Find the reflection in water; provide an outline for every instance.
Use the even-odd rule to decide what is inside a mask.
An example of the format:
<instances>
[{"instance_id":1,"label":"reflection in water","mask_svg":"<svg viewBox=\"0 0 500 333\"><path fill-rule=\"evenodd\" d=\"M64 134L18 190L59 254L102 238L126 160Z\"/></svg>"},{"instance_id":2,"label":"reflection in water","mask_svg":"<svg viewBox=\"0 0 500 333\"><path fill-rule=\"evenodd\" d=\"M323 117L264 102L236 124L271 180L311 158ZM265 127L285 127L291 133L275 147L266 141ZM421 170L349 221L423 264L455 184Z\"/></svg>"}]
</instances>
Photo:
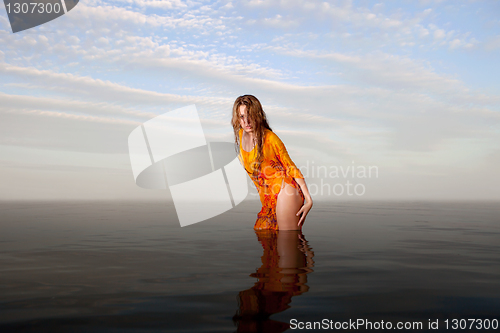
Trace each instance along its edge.
<instances>
[{"instance_id":1,"label":"reflection in water","mask_svg":"<svg viewBox=\"0 0 500 333\"><path fill-rule=\"evenodd\" d=\"M314 254L304 237L301 231L295 230L278 231L264 230L255 231L258 239L263 248L262 266L249 276L259 279L252 288L240 292L238 296L239 308L233 320L238 327L237 332L283 332L289 328L289 324L268 319L273 314L281 312L289 308L292 296L299 295L308 291L307 280L307 274L311 272L314 264L313 258Z\"/></svg>"}]
</instances>

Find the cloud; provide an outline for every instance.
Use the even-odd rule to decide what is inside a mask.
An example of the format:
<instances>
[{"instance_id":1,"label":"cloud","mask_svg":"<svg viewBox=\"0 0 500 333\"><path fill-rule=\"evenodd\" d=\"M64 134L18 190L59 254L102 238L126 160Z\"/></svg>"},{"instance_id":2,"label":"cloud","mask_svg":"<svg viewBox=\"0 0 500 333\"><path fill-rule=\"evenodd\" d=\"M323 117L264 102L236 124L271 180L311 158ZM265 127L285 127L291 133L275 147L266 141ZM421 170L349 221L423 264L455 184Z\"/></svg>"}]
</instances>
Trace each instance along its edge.
<instances>
[{"instance_id":1,"label":"cloud","mask_svg":"<svg viewBox=\"0 0 500 333\"><path fill-rule=\"evenodd\" d=\"M54 98L40 97L21 95L11 95L0 92L0 98L1 108L5 110L37 110L41 111L45 110L50 111L62 111L66 114L71 113L75 114L82 113L92 115L99 115L118 116L146 120L155 116L155 114L150 112L144 112L108 103L95 103L70 99L65 99L63 100Z\"/></svg>"},{"instance_id":2,"label":"cloud","mask_svg":"<svg viewBox=\"0 0 500 333\"><path fill-rule=\"evenodd\" d=\"M28 68L16 66L12 66L5 63L0 63L0 73L7 74L28 79L30 83L38 83L46 85L53 89L58 89L92 99L103 100L123 104L136 104L134 105L146 104L195 103L213 105L227 104L227 99L221 98L206 97L184 96L174 94L162 93L129 87L108 81L87 77L83 77L67 73L57 73L47 70L39 70L35 68Z\"/></svg>"},{"instance_id":3,"label":"cloud","mask_svg":"<svg viewBox=\"0 0 500 333\"><path fill-rule=\"evenodd\" d=\"M420 39L420 46L424 46L425 39L430 33L428 29L424 28L426 22L433 22L428 24L436 40L449 39L457 32L453 30L449 31L435 25L440 14L431 8L427 8L421 11L406 12L399 8L390 12L383 6L376 4L371 8L367 5L355 4L351 1L333 3L318 1L309 1L297 0L290 2L276 0L264 1L249 1L241 2L246 21L255 27L259 21L262 25L266 20L275 23L274 27L287 31L301 27L308 30L313 29L323 32L325 28L332 30L326 35L334 38L338 37L354 39L352 44L359 48L361 39L363 47L375 49L386 48L393 46L402 46L413 47L417 45L417 40ZM461 35L460 38L465 41L461 46L471 47L471 40L466 39L470 32ZM275 18L262 16L269 12L278 12ZM428 47L434 47L437 45L429 42ZM346 40L341 44L346 45ZM286 20L282 19L286 14Z\"/></svg>"},{"instance_id":4,"label":"cloud","mask_svg":"<svg viewBox=\"0 0 500 333\"><path fill-rule=\"evenodd\" d=\"M179 0L115 0L115 2L119 2L131 4L136 5L140 7L148 7L165 9L180 8L185 8L187 7L186 3L183 2Z\"/></svg>"},{"instance_id":5,"label":"cloud","mask_svg":"<svg viewBox=\"0 0 500 333\"><path fill-rule=\"evenodd\" d=\"M46 149L72 151L106 153L111 154L128 152L127 143L127 138L130 131L141 124L136 122L106 117L77 115L61 112L13 109L1 107L0 112L2 120L0 127L1 134L0 145L33 147Z\"/></svg>"},{"instance_id":6,"label":"cloud","mask_svg":"<svg viewBox=\"0 0 500 333\"><path fill-rule=\"evenodd\" d=\"M407 57L378 52L367 54L363 56L338 53L322 53L317 51L311 50L306 51L284 47L274 46L270 46L266 48L285 55L301 58L305 58L313 60L323 60L334 63L341 64L343 72L342 77L352 82L367 84L374 86L380 86L398 90L403 89L409 89L413 91L423 91L435 94L443 93L453 90L463 90L464 87L461 81L438 74L421 62L418 62Z\"/></svg>"},{"instance_id":7,"label":"cloud","mask_svg":"<svg viewBox=\"0 0 500 333\"><path fill-rule=\"evenodd\" d=\"M500 35L495 35L497 36L491 36L484 44L484 49L488 51L492 51L495 50L500 49Z\"/></svg>"},{"instance_id":8,"label":"cloud","mask_svg":"<svg viewBox=\"0 0 500 333\"><path fill-rule=\"evenodd\" d=\"M211 82L217 81L242 91L253 91L272 112L270 116L282 127L296 128L307 125L311 134L318 130L328 136L328 132L337 127L339 133L347 133L348 128L380 128L372 134L377 135L377 140L388 142L393 149L424 150L436 150L440 142L450 137L478 135L478 131L472 132L466 126L473 124L469 118L461 116L454 120L453 130L438 130L454 108L453 104L442 103L429 95L414 92L420 90L425 93L431 91L441 97L461 95L464 101L467 96L460 81L442 77L407 59L381 54L374 57L350 56L342 54L321 54L294 51L293 56L325 59L347 64L365 71L360 82L371 83L375 88L361 88L347 85L306 87L274 81L234 75L229 72L191 61L177 61L175 67L194 77L205 77ZM28 68L4 65L0 69L3 73L29 78L30 82L49 83L52 89L70 90L73 96L80 98L87 96L94 100L117 101L136 109L138 105L149 105L154 106L196 103L209 110L219 111L217 117L228 117L234 98L188 96L160 93L133 88L102 80ZM83 112L90 104L72 103L31 99L22 102L20 97L9 97L20 109L32 107L40 101L43 108L52 110L65 107L74 112ZM417 140L420 129L411 126L418 123L431 122L435 124L431 135L427 135L425 140ZM148 66L159 68L172 65L172 60L147 61ZM485 109L483 113L473 113L483 119L495 120L492 113ZM488 97L476 95L476 102L486 102ZM125 116L132 116L123 108L115 108ZM422 110L432 110L432 113L421 114ZM457 108L466 114L469 108ZM477 129L482 125L477 122ZM401 119L400 112L405 115Z\"/></svg>"},{"instance_id":9,"label":"cloud","mask_svg":"<svg viewBox=\"0 0 500 333\"><path fill-rule=\"evenodd\" d=\"M433 34L435 39L441 39L445 38L447 34L446 33L443 29L436 29Z\"/></svg>"},{"instance_id":10,"label":"cloud","mask_svg":"<svg viewBox=\"0 0 500 333\"><path fill-rule=\"evenodd\" d=\"M256 25L258 26L263 25L267 27L274 28L284 29L284 30L299 26L299 23L297 19L295 19L285 18L278 14L276 16L272 17L265 18L258 20L252 20L251 23L252 25Z\"/></svg>"}]
</instances>

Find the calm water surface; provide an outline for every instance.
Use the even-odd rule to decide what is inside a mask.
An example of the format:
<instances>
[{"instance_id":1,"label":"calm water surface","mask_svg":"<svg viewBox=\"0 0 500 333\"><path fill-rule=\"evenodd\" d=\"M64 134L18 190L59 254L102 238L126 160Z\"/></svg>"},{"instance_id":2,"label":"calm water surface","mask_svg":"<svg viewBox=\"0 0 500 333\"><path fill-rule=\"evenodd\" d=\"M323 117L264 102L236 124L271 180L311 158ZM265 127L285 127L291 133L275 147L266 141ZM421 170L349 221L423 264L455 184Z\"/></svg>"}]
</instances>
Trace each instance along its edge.
<instances>
[{"instance_id":1,"label":"calm water surface","mask_svg":"<svg viewBox=\"0 0 500 333\"><path fill-rule=\"evenodd\" d=\"M293 319L304 324L325 319L340 323L351 321L422 323L422 331L427 331L429 320L438 322L440 331L445 331L445 320L464 319L500 320L500 204L491 202L355 202L315 203L302 232L255 232L252 227L260 207L258 202L247 201L233 210L210 220L183 228L179 226L173 205L167 202L60 202L0 203L0 332L314 332L292 328Z\"/></svg>"}]
</instances>

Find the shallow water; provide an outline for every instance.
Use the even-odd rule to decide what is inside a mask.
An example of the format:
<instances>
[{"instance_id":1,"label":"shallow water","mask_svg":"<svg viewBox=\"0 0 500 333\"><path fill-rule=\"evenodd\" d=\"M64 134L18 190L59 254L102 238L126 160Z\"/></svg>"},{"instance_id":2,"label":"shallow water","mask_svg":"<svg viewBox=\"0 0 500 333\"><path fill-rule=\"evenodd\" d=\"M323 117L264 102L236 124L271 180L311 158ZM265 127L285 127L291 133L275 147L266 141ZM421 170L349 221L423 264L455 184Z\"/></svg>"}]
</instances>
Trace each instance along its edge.
<instances>
[{"instance_id":1,"label":"shallow water","mask_svg":"<svg viewBox=\"0 0 500 333\"><path fill-rule=\"evenodd\" d=\"M252 229L260 203L247 200L231 211L207 221L183 228L179 226L173 205L167 202L60 202L0 203L0 332L270 332L301 331L290 326L294 319L305 324L326 319L341 323L352 321L422 323L422 331L426 331L431 319L444 331L446 318L450 329L454 319L500 320L500 204L490 202L315 202L302 233L257 233Z\"/></svg>"}]
</instances>

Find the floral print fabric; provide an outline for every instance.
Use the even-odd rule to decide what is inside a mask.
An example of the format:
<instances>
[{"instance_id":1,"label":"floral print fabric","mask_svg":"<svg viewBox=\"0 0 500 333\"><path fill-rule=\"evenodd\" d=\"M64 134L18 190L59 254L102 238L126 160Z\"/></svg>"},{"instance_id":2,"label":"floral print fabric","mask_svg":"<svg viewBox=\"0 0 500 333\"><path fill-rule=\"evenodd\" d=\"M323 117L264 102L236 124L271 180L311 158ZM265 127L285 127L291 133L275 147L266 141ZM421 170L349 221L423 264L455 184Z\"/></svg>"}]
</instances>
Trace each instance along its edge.
<instances>
[{"instance_id":1,"label":"floral print fabric","mask_svg":"<svg viewBox=\"0 0 500 333\"><path fill-rule=\"evenodd\" d=\"M298 184L293 178L304 178L301 172L296 166L289 156L287 151L283 143L275 133L266 129L263 148L263 159L258 176L254 177L252 166L256 158L257 150L255 146L252 151L248 152L243 149L241 144L242 140L243 129L239 130L240 145L240 159L247 172L258 190L263 209L258 213L258 217L254 226L254 230L279 230L276 218L276 204L278 195L285 184L286 183L295 188L304 201L304 196Z\"/></svg>"}]
</instances>

